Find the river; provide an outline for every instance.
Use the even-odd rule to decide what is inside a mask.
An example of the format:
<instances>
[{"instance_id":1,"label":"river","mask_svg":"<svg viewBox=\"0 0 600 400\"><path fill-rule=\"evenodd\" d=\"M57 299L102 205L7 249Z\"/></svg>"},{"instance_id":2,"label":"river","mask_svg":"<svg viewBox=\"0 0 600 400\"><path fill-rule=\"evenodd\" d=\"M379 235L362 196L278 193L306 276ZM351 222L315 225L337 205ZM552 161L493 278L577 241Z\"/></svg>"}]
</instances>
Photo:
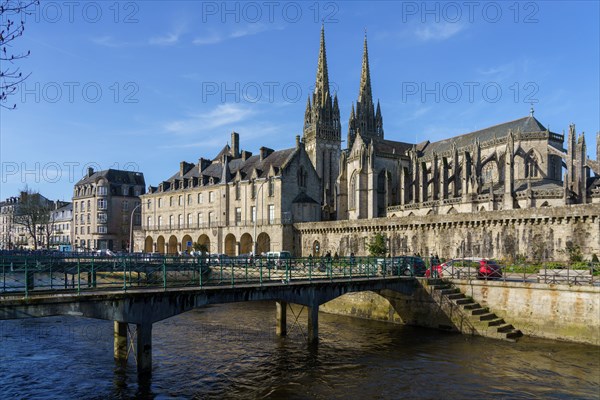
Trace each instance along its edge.
<instances>
[{"instance_id":1,"label":"river","mask_svg":"<svg viewBox=\"0 0 600 400\"><path fill-rule=\"evenodd\" d=\"M196 310L153 324L153 374L149 377L138 377L133 357L126 367L116 366L113 360L113 322L69 317L0 321L0 398L78 398L103 399L136 398L261 399L442 399L600 399L600 347L529 338L513 343L321 313L319 324L320 341L318 346L307 346L306 311L298 307L288 311L288 337L280 338L275 335L275 304L266 302L218 305ZM293 323L299 313L298 324Z\"/></svg>"}]
</instances>

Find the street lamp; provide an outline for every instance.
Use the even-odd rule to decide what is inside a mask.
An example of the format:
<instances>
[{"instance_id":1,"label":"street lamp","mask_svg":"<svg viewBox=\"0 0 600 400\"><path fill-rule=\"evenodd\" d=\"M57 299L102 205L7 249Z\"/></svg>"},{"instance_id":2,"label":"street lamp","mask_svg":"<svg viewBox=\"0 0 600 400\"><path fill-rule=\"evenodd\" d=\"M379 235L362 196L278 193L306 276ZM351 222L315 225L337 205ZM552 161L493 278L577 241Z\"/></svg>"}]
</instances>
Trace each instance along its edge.
<instances>
[{"instance_id":1,"label":"street lamp","mask_svg":"<svg viewBox=\"0 0 600 400\"><path fill-rule=\"evenodd\" d=\"M258 204L259 194L265 183L268 182L268 177L266 180L261 183L258 189L255 193L255 203L254 222L253 226L254 230L253 242L254 240L253 251L253 256L256 257L257 255L257 226L258 208ZM264 203L263 201L263 205L264 207Z\"/></svg>"},{"instance_id":2,"label":"street lamp","mask_svg":"<svg viewBox=\"0 0 600 400\"><path fill-rule=\"evenodd\" d=\"M136 209L142 206L143 203L141 202L133 208L131 213L130 222L130 235L129 252L132 253L133 253L133 220L134 214ZM150 200L148 200L148 205L150 204Z\"/></svg>"}]
</instances>

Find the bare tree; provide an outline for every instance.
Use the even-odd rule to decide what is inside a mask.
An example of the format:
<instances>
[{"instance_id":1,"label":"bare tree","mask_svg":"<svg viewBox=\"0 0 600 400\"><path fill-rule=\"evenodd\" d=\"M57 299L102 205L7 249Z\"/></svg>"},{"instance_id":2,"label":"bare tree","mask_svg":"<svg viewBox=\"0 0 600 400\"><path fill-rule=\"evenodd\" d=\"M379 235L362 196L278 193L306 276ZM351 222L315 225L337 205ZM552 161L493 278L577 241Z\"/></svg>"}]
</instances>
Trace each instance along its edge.
<instances>
[{"instance_id":1,"label":"bare tree","mask_svg":"<svg viewBox=\"0 0 600 400\"><path fill-rule=\"evenodd\" d=\"M39 227L46 227L51 224L53 206L51 201L42 196L40 193L31 191L27 190L21 192L19 203L14 215L14 223L23 226L33 241L35 250L37 250L39 239L44 239L42 231L46 229Z\"/></svg>"},{"instance_id":2,"label":"bare tree","mask_svg":"<svg viewBox=\"0 0 600 400\"><path fill-rule=\"evenodd\" d=\"M24 75L15 64L19 60L29 56L30 52L16 53L11 50L14 41L23 35L25 28L25 16L31 13L33 8L39 4L39 0L0 0L0 107L11 109L17 108L15 103L13 106L5 106L8 96L15 93L20 83L27 79L30 74Z\"/></svg>"}]
</instances>

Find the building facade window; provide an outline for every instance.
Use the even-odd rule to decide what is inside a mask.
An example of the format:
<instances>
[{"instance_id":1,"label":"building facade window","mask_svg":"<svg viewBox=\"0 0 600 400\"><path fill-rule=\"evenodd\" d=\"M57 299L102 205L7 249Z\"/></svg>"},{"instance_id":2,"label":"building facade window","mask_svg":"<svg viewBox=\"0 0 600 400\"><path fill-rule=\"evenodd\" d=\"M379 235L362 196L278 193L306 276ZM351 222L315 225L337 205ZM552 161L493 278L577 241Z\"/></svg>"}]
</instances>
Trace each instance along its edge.
<instances>
[{"instance_id":1,"label":"building facade window","mask_svg":"<svg viewBox=\"0 0 600 400\"><path fill-rule=\"evenodd\" d=\"M152 218L153 217L149 216L147 218L147 228L151 228L152 226Z\"/></svg>"},{"instance_id":2,"label":"building facade window","mask_svg":"<svg viewBox=\"0 0 600 400\"><path fill-rule=\"evenodd\" d=\"M173 227L174 220L174 216L172 215L170 215L169 218L169 229L172 229Z\"/></svg>"},{"instance_id":3,"label":"building facade window","mask_svg":"<svg viewBox=\"0 0 600 400\"><path fill-rule=\"evenodd\" d=\"M202 204L203 202L203 193L199 193L198 196L198 204Z\"/></svg>"},{"instance_id":4,"label":"building facade window","mask_svg":"<svg viewBox=\"0 0 600 400\"><path fill-rule=\"evenodd\" d=\"M158 198L157 203L157 207L160 208L162 207L162 198Z\"/></svg>"},{"instance_id":5,"label":"building facade window","mask_svg":"<svg viewBox=\"0 0 600 400\"><path fill-rule=\"evenodd\" d=\"M236 207L235 210L235 223L236 225L240 225L242 220L242 212L240 207Z\"/></svg>"},{"instance_id":6,"label":"building facade window","mask_svg":"<svg viewBox=\"0 0 600 400\"><path fill-rule=\"evenodd\" d=\"M273 224L275 220L275 206L272 204L271 203L268 207L268 222L269 224Z\"/></svg>"},{"instance_id":7,"label":"building facade window","mask_svg":"<svg viewBox=\"0 0 600 400\"><path fill-rule=\"evenodd\" d=\"M209 194L208 199L209 203L212 203L214 200L214 192L210 191Z\"/></svg>"},{"instance_id":8,"label":"building facade window","mask_svg":"<svg viewBox=\"0 0 600 400\"><path fill-rule=\"evenodd\" d=\"M187 204L190 205L192 204L192 196L193 195L189 194L187 196Z\"/></svg>"},{"instance_id":9,"label":"building facade window","mask_svg":"<svg viewBox=\"0 0 600 400\"><path fill-rule=\"evenodd\" d=\"M533 152L533 151L528 154L526 159L525 162L525 178L534 178L538 177L537 158Z\"/></svg>"},{"instance_id":10,"label":"building facade window","mask_svg":"<svg viewBox=\"0 0 600 400\"><path fill-rule=\"evenodd\" d=\"M274 185L274 180L271 176L268 181L268 194L271 198L274 194L274 190L275 192Z\"/></svg>"},{"instance_id":11,"label":"building facade window","mask_svg":"<svg viewBox=\"0 0 600 400\"><path fill-rule=\"evenodd\" d=\"M202 227L203 223L204 223L203 218L203 213L198 213L198 227Z\"/></svg>"},{"instance_id":12,"label":"building facade window","mask_svg":"<svg viewBox=\"0 0 600 400\"><path fill-rule=\"evenodd\" d=\"M178 205L181 206L183 205L183 197L184 196L180 195L178 197Z\"/></svg>"},{"instance_id":13,"label":"building facade window","mask_svg":"<svg viewBox=\"0 0 600 400\"><path fill-rule=\"evenodd\" d=\"M101 210L106 210L107 208L107 201L104 199L98 199L98 209Z\"/></svg>"},{"instance_id":14,"label":"building facade window","mask_svg":"<svg viewBox=\"0 0 600 400\"><path fill-rule=\"evenodd\" d=\"M208 215L208 225L209 227L213 225L215 223L214 218L214 212L209 212Z\"/></svg>"},{"instance_id":15,"label":"building facade window","mask_svg":"<svg viewBox=\"0 0 600 400\"><path fill-rule=\"evenodd\" d=\"M105 213L98 213L97 216L98 223L106 223L107 221L107 214Z\"/></svg>"},{"instance_id":16,"label":"building facade window","mask_svg":"<svg viewBox=\"0 0 600 400\"><path fill-rule=\"evenodd\" d=\"M98 227L97 225L97 232L100 234L106 234L107 232L107 227L103 225L99 225Z\"/></svg>"},{"instance_id":17,"label":"building facade window","mask_svg":"<svg viewBox=\"0 0 600 400\"><path fill-rule=\"evenodd\" d=\"M162 225L162 218L163 220L162 216L159 216L158 219L157 228L160 229Z\"/></svg>"},{"instance_id":18,"label":"building facade window","mask_svg":"<svg viewBox=\"0 0 600 400\"><path fill-rule=\"evenodd\" d=\"M173 198L171 195L169 198L169 206L172 207L173 205Z\"/></svg>"},{"instance_id":19,"label":"building facade window","mask_svg":"<svg viewBox=\"0 0 600 400\"><path fill-rule=\"evenodd\" d=\"M183 214L179 214L178 217L178 227L180 230L183 226L184 222L183 218Z\"/></svg>"},{"instance_id":20,"label":"building facade window","mask_svg":"<svg viewBox=\"0 0 600 400\"><path fill-rule=\"evenodd\" d=\"M238 182L236 182L235 187L235 198L236 200L240 200L241 194L241 190L240 183Z\"/></svg>"},{"instance_id":21,"label":"building facade window","mask_svg":"<svg viewBox=\"0 0 600 400\"><path fill-rule=\"evenodd\" d=\"M100 195L103 196L108 194L108 188L105 186L98 186L97 192L99 196Z\"/></svg>"},{"instance_id":22,"label":"building facade window","mask_svg":"<svg viewBox=\"0 0 600 400\"><path fill-rule=\"evenodd\" d=\"M187 227L189 228L192 227L193 223L193 215L190 213L188 213L187 223Z\"/></svg>"},{"instance_id":23,"label":"building facade window","mask_svg":"<svg viewBox=\"0 0 600 400\"><path fill-rule=\"evenodd\" d=\"M124 211L128 211L129 209L129 204L128 200L124 200L122 203L122 210Z\"/></svg>"}]
</instances>

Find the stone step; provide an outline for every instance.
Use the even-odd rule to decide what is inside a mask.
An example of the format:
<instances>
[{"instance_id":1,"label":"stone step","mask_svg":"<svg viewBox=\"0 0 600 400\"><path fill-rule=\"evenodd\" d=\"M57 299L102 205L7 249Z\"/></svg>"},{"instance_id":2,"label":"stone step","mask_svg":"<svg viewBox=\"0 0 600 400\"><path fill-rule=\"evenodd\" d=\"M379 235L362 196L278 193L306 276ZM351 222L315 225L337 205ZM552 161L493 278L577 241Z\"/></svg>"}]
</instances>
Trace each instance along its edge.
<instances>
[{"instance_id":1,"label":"stone step","mask_svg":"<svg viewBox=\"0 0 600 400\"><path fill-rule=\"evenodd\" d=\"M504 319L500 318L496 318L498 319L489 320L487 321L487 325L491 327L492 326L496 326L501 325L505 323Z\"/></svg>"},{"instance_id":2,"label":"stone step","mask_svg":"<svg viewBox=\"0 0 600 400\"><path fill-rule=\"evenodd\" d=\"M451 285L447 284L437 284L435 285L429 285L430 288L435 291L440 290L442 290L451 289Z\"/></svg>"},{"instance_id":3,"label":"stone step","mask_svg":"<svg viewBox=\"0 0 600 400\"><path fill-rule=\"evenodd\" d=\"M487 313L478 315L477 316L480 321L484 321L496 319L499 318L493 313Z\"/></svg>"},{"instance_id":4,"label":"stone step","mask_svg":"<svg viewBox=\"0 0 600 400\"><path fill-rule=\"evenodd\" d=\"M522 332L519 330L514 330L505 334L508 339L515 339L519 338L523 336Z\"/></svg>"},{"instance_id":5,"label":"stone step","mask_svg":"<svg viewBox=\"0 0 600 400\"><path fill-rule=\"evenodd\" d=\"M497 331L502 333L509 332L515 329L514 328L511 324L505 324L497 327Z\"/></svg>"},{"instance_id":6,"label":"stone step","mask_svg":"<svg viewBox=\"0 0 600 400\"><path fill-rule=\"evenodd\" d=\"M465 305L470 304L474 301L472 299L468 298L464 297L454 300L455 304L460 305Z\"/></svg>"},{"instance_id":7,"label":"stone step","mask_svg":"<svg viewBox=\"0 0 600 400\"><path fill-rule=\"evenodd\" d=\"M460 293L460 290L455 288L447 288L440 290L440 291L442 295L447 295Z\"/></svg>"},{"instance_id":8,"label":"stone step","mask_svg":"<svg viewBox=\"0 0 600 400\"><path fill-rule=\"evenodd\" d=\"M482 307L477 303L473 302L472 303L472 299L471 302L466 304L462 304L463 309L468 310L477 309Z\"/></svg>"},{"instance_id":9,"label":"stone step","mask_svg":"<svg viewBox=\"0 0 600 400\"><path fill-rule=\"evenodd\" d=\"M486 307L482 307L477 309L472 309L471 311L471 315L480 315L484 314L489 313L489 308Z\"/></svg>"},{"instance_id":10,"label":"stone step","mask_svg":"<svg viewBox=\"0 0 600 400\"><path fill-rule=\"evenodd\" d=\"M466 297L463 293L460 292L456 293L450 294L447 296L449 300L453 300L466 299Z\"/></svg>"}]
</instances>

